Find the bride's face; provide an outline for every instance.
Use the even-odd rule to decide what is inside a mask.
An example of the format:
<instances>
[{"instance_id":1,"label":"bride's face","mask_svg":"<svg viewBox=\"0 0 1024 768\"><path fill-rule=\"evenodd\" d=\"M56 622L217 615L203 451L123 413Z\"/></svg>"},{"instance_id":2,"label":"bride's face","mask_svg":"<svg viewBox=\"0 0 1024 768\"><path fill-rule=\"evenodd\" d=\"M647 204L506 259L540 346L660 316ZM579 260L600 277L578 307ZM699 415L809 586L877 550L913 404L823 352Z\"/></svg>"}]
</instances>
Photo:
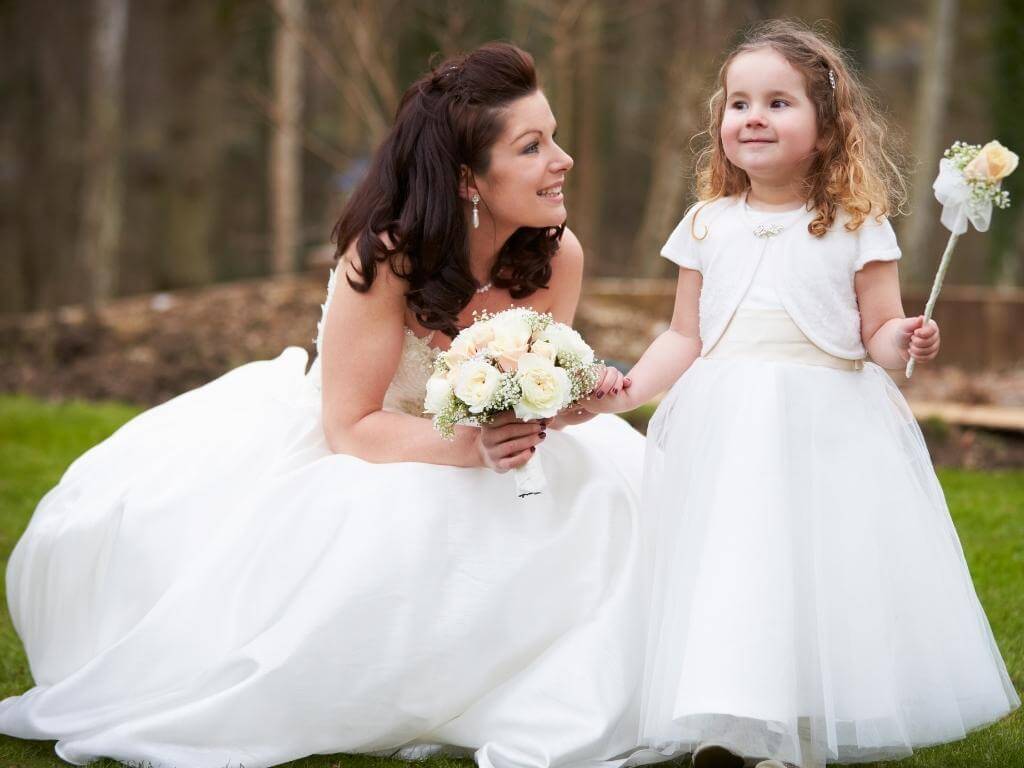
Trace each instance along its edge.
<instances>
[{"instance_id":1,"label":"bride's face","mask_svg":"<svg viewBox=\"0 0 1024 768\"><path fill-rule=\"evenodd\" d=\"M476 188L481 198L479 205L481 219L491 216L497 229L517 229L521 227L557 227L564 223L567 215L562 192L562 184L574 161L555 141L556 123L547 100L542 92L537 91L510 103L503 113L505 127L490 151L490 163L486 174L475 174Z\"/></svg>"}]
</instances>

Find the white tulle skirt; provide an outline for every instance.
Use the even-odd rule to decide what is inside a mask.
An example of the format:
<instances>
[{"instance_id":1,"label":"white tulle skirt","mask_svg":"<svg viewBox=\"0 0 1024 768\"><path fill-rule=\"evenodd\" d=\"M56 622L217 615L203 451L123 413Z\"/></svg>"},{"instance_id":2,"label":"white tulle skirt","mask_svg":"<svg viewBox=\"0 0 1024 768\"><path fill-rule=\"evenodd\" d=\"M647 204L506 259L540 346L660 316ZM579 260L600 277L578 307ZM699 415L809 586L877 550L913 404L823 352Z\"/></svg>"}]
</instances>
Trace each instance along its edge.
<instances>
[{"instance_id":1,"label":"white tulle skirt","mask_svg":"<svg viewBox=\"0 0 1024 768\"><path fill-rule=\"evenodd\" d=\"M666 754L691 751L700 742L715 742L753 759L771 757L802 766L879 760L909 755L915 747L960 739L969 731L1001 718L1020 705L976 594L922 435L900 392L883 370L872 364L857 370L786 361L801 357L784 351L774 360L730 353L727 337L721 356L697 360L663 400L649 427L644 503L653 531L654 586L641 721L643 742Z\"/></svg>"},{"instance_id":2,"label":"white tulle skirt","mask_svg":"<svg viewBox=\"0 0 1024 768\"><path fill-rule=\"evenodd\" d=\"M276 360L245 365L209 384L138 416L76 461L39 506L8 563L7 588L13 621L26 649L36 687L0 703L0 732L24 738L55 739L59 756L78 765L102 756L163 768L263 768L313 753L386 751L416 757L439 749L471 755L484 767L587 765L620 754L636 745L644 618L636 577L639 551L638 495L643 463L643 438L615 416L550 434L540 449L550 489L544 495L518 500L511 474L415 463L375 464L329 452L322 433L318 394L308 386L303 351L290 348Z\"/></svg>"}]
</instances>

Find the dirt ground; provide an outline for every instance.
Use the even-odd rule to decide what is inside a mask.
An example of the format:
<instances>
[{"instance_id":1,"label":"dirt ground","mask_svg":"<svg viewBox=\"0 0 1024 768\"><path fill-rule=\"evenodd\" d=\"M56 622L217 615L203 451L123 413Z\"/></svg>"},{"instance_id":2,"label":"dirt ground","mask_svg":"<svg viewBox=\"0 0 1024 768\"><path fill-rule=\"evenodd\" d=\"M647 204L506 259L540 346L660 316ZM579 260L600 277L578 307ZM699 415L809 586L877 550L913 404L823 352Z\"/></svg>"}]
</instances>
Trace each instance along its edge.
<instances>
[{"instance_id":1,"label":"dirt ground","mask_svg":"<svg viewBox=\"0 0 1024 768\"><path fill-rule=\"evenodd\" d=\"M150 294L117 300L92 316L81 308L63 308L55 312L0 317L0 392L25 393L48 399L120 400L146 406L156 404L200 385L245 362L274 357L287 346L302 346L312 355L314 337L324 295L325 270L295 276L238 282L166 294ZM919 367L910 383L894 375L908 399L1024 408L1024 368L998 372L971 373L942 365ZM626 365L636 359L650 339L664 328L664 320L614 301L585 295L577 317L577 327L606 360ZM923 424L936 463L972 467L1024 467L1024 436L1018 433L965 429L937 421Z\"/></svg>"}]
</instances>

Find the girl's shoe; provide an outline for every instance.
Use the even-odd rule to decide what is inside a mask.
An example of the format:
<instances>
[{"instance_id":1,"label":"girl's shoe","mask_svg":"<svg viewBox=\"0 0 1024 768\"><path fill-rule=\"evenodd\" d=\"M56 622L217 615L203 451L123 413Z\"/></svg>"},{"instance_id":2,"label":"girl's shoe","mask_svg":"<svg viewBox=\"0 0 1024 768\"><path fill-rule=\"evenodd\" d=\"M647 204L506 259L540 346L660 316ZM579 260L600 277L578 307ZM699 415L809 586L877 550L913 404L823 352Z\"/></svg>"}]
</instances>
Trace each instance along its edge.
<instances>
[{"instance_id":1,"label":"girl's shoe","mask_svg":"<svg viewBox=\"0 0 1024 768\"><path fill-rule=\"evenodd\" d=\"M712 743L701 743L692 755L692 768L743 768L745 761L741 756L721 745Z\"/></svg>"}]
</instances>

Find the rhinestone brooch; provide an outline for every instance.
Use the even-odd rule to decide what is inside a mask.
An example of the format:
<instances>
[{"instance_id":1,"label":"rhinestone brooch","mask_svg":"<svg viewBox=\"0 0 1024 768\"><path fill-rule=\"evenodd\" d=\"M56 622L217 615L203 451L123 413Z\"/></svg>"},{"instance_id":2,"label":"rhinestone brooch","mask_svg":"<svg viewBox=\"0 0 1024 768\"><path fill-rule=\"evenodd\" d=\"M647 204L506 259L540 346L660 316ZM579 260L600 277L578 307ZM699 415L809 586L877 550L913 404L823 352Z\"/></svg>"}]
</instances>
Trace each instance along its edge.
<instances>
[{"instance_id":1,"label":"rhinestone brooch","mask_svg":"<svg viewBox=\"0 0 1024 768\"><path fill-rule=\"evenodd\" d=\"M753 231L755 236L763 238L767 238L775 236L779 234L783 231L784 227L779 224L761 224L756 226Z\"/></svg>"}]
</instances>

